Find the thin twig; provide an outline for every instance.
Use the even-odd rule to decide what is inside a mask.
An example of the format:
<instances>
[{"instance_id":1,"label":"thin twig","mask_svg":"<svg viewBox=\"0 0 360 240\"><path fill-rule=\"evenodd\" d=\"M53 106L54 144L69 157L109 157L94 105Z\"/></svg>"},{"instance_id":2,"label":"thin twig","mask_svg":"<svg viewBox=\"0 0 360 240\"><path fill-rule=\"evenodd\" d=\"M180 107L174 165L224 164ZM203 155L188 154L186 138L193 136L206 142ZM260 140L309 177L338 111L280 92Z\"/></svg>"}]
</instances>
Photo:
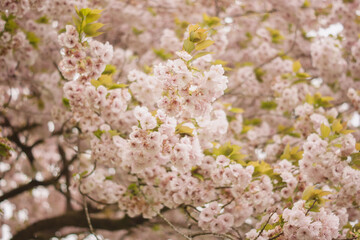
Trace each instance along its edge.
<instances>
[{"instance_id":1,"label":"thin twig","mask_svg":"<svg viewBox=\"0 0 360 240\"><path fill-rule=\"evenodd\" d=\"M197 233L190 235L190 239L193 238L200 236L209 235L210 235L223 238L226 239L236 240L235 239L234 237L227 234L219 234L208 232L200 232L202 233Z\"/></svg>"},{"instance_id":2,"label":"thin twig","mask_svg":"<svg viewBox=\"0 0 360 240\"><path fill-rule=\"evenodd\" d=\"M305 215L306 217L310 211L314 206L317 201L317 199L315 199L311 206L307 211Z\"/></svg>"},{"instance_id":3,"label":"thin twig","mask_svg":"<svg viewBox=\"0 0 360 240\"><path fill-rule=\"evenodd\" d=\"M138 187L140 192L143 196L145 200L149 205L152 210L161 218L176 232L185 238L189 240L193 239L192 238L183 233L167 219L158 211L154 209L154 208L149 201L146 196L141 189L139 185Z\"/></svg>"},{"instance_id":4,"label":"thin twig","mask_svg":"<svg viewBox=\"0 0 360 240\"><path fill-rule=\"evenodd\" d=\"M282 232L278 234L273 237L269 238L269 240L273 240L281 236L282 234L283 236L283 232Z\"/></svg>"},{"instance_id":5,"label":"thin twig","mask_svg":"<svg viewBox=\"0 0 360 240\"><path fill-rule=\"evenodd\" d=\"M275 211L271 213L265 224L262 228L259 233L255 239L256 240L260 237L265 228L269 222L272 216L276 213L277 209L275 209Z\"/></svg>"},{"instance_id":6,"label":"thin twig","mask_svg":"<svg viewBox=\"0 0 360 240\"><path fill-rule=\"evenodd\" d=\"M297 35L298 29L298 25L296 25L295 29L294 38L292 42L292 44L289 49L285 52L281 54L277 54L273 56L273 57L266 61L265 61L259 65L254 68L260 68L267 64L271 62L278 57L286 56L286 55L292 51L296 44Z\"/></svg>"},{"instance_id":7,"label":"thin twig","mask_svg":"<svg viewBox=\"0 0 360 240\"><path fill-rule=\"evenodd\" d=\"M193 221L198 222L198 220L193 217L187 209L187 205L186 207L185 205L184 210L188 217L192 219Z\"/></svg>"},{"instance_id":8,"label":"thin twig","mask_svg":"<svg viewBox=\"0 0 360 240\"><path fill-rule=\"evenodd\" d=\"M246 16L253 15L257 15L268 14L273 13L277 11L276 9L274 9L264 12L262 12L248 11L242 14L237 14L230 16L230 17L234 18Z\"/></svg>"},{"instance_id":9,"label":"thin twig","mask_svg":"<svg viewBox=\"0 0 360 240\"><path fill-rule=\"evenodd\" d=\"M84 210L86 215L87 222L89 227L90 233L95 236L96 239L99 240L99 239L94 231L93 226L92 226L88 210L86 199L87 198L83 197L84 206Z\"/></svg>"},{"instance_id":10,"label":"thin twig","mask_svg":"<svg viewBox=\"0 0 360 240\"><path fill-rule=\"evenodd\" d=\"M186 207L190 207L194 209L195 211L200 212L195 206L189 205L184 206Z\"/></svg>"},{"instance_id":11,"label":"thin twig","mask_svg":"<svg viewBox=\"0 0 360 240\"><path fill-rule=\"evenodd\" d=\"M231 227L232 230L235 231L238 236L240 240L242 239L242 237L240 233L235 227Z\"/></svg>"},{"instance_id":12,"label":"thin twig","mask_svg":"<svg viewBox=\"0 0 360 240\"><path fill-rule=\"evenodd\" d=\"M236 199L234 198L232 198L231 201L230 201L223 206L221 207L223 208L227 207L229 205Z\"/></svg>"}]
</instances>

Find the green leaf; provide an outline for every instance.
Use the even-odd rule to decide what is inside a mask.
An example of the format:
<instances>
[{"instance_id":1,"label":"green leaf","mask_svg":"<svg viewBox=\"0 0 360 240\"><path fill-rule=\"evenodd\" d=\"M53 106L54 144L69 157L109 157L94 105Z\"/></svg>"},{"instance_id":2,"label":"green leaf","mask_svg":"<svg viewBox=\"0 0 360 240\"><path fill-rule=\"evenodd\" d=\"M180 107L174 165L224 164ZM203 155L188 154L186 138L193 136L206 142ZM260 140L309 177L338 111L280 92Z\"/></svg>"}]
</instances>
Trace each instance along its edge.
<instances>
[{"instance_id":1,"label":"green leaf","mask_svg":"<svg viewBox=\"0 0 360 240\"><path fill-rule=\"evenodd\" d=\"M75 25L76 29L80 35L81 31L82 33L82 23L80 19L73 16L73 21ZM64 31L65 33L65 29L64 27Z\"/></svg>"},{"instance_id":2,"label":"green leaf","mask_svg":"<svg viewBox=\"0 0 360 240\"><path fill-rule=\"evenodd\" d=\"M184 42L183 46L184 50L190 54L195 48L195 44L188 39L187 38Z\"/></svg>"},{"instance_id":3,"label":"green leaf","mask_svg":"<svg viewBox=\"0 0 360 240\"><path fill-rule=\"evenodd\" d=\"M263 76L265 75L265 71L261 68L257 67L259 68L255 68L254 71L256 78L259 82L263 82L262 76Z\"/></svg>"},{"instance_id":4,"label":"green leaf","mask_svg":"<svg viewBox=\"0 0 360 240\"><path fill-rule=\"evenodd\" d=\"M198 173L192 173L192 176L199 179L200 181L204 181L204 179L203 175L202 175Z\"/></svg>"},{"instance_id":5,"label":"green leaf","mask_svg":"<svg viewBox=\"0 0 360 240\"><path fill-rule=\"evenodd\" d=\"M321 136L323 139L328 137L329 136L331 131L330 127L329 127L322 123L320 127L321 132Z\"/></svg>"},{"instance_id":6,"label":"green leaf","mask_svg":"<svg viewBox=\"0 0 360 240\"><path fill-rule=\"evenodd\" d=\"M325 108L330 107L333 105L329 102L333 100L333 98L328 96L323 96L319 93L316 93L312 96L309 94L306 95L306 102L314 106L316 108L323 107Z\"/></svg>"},{"instance_id":7,"label":"green leaf","mask_svg":"<svg viewBox=\"0 0 360 240\"><path fill-rule=\"evenodd\" d=\"M70 106L69 99L68 99L64 97L63 96L62 101L63 105L68 109L72 108Z\"/></svg>"},{"instance_id":8,"label":"green leaf","mask_svg":"<svg viewBox=\"0 0 360 240\"><path fill-rule=\"evenodd\" d=\"M281 43L284 39L285 39L283 35L281 35L279 30L270 28L271 27L268 27L266 28L271 36L272 40L272 43L277 44Z\"/></svg>"},{"instance_id":9,"label":"green leaf","mask_svg":"<svg viewBox=\"0 0 360 240\"><path fill-rule=\"evenodd\" d=\"M271 176L273 175L273 170L271 166L267 163L264 161L258 162L260 161L251 161L246 165L250 166L254 166L254 170L253 177L257 177L262 175L266 175Z\"/></svg>"},{"instance_id":10,"label":"green leaf","mask_svg":"<svg viewBox=\"0 0 360 240\"><path fill-rule=\"evenodd\" d=\"M220 18L216 17L210 17L205 13L204 12L203 17L204 24L211 28L216 26L220 25L221 21Z\"/></svg>"},{"instance_id":11,"label":"green leaf","mask_svg":"<svg viewBox=\"0 0 360 240\"><path fill-rule=\"evenodd\" d=\"M85 21L87 24L90 23L97 21L101 16L101 12L104 10L95 9L91 9L90 13L88 13L87 17L86 15L86 19Z\"/></svg>"},{"instance_id":12,"label":"green leaf","mask_svg":"<svg viewBox=\"0 0 360 240\"><path fill-rule=\"evenodd\" d=\"M39 110L43 110L45 108L45 104L43 100L40 98L39 98L37 102L37 106Z\"/></svg>"},{"instance_id":13,"label":"green leaf","mask_svg":"<svg viewBox=\"0 0 360 240\"><path fill-rule=\"evenodd\" d=\"M161 225L159 224L155 224L150 228L154 231L160 231L161 229Z\"/></svg>"},{"instance_id":14,"label":"green leaf","mask_svg":"<svg viewBox=\"0 0 360 240\"><path fill-rule=\"evenodd\" d=\"M286 159L293 162L294 164L294 165L298 166L298 162L303 156L303 151L299 151L300 148L297 146L291 148L289 144L287 144L282 155L280 157L281 160Z\"/></svg>"},{"instance_id":15,"label":"green leaf","mask_svg":"<svg viewBox=\"0 0 360 240\"><path fill-rule=\"evenodd\" d=\"M194 60L209 54L213 54L213 52L200 52L196 54L190 61L194 61Z\"/></svg>"},{"instance_id":16,"label":"green leaf","mask_svg":"<svg viewBox=\"0 0 360 240\"><path fill-rule=\"evenodd\" d=\"M311 6L311 2L309 0L305 0L302 6L302 8L309 8Z\"/></svg>"},{"instance_id":17,"label":"green leaf","mask_svg":"<svg viewBox=\"0 0 360 240\"><path fill-rule=\"evenodd\" d=\"M296 77L303 79L304 78L309 78L312 76L304 72L301 73L297 72L296 75Z\"/></svg>"},{"instance_id":18,"label":"green leaf","mask_svg":"<svg viewBox=\"0 0 360 240\"><path fill-rule=\"evenodd\" d=\"M84 171L79 174L81 178L87 175L88 173L88 171L86 170Z\"/></svg>"},{"instance_id":19,"label":"green leaf","mask_svg":"<svg viewBox=\"0 0 360 240\"><path fill-rule=\"evenodd\" d=\"M108 64L107 64L105 68L105 69L102 74L104 74L111 75L115 73L117 69L116 68L114 65Z\"/></svg>"},{"instance_id":20,"label":"green leaf","mask_svg":"<svg viewBox=\"0 0 360 240\"><path fill-rule=\"evenodd\" d=\"M36 22L42 24L48 24L49 22L49 18L47 16L43 16L39 18L34 22Z\"/></svg>"},{"instance_id":21,"label":"green leaf","mask_svg":"<svg viewBox=\"0 0 360 240\"><path fill-rule=\"evenodd\" d=\"M189 36L189 40L192 42L199 42L201 40L201 36L199 32L191 31Z\"/></svg>"},{"instance_id":22,"label":"green leaf","mask_svg":"<svg viewBox=\"0 0 360 240\"><path fill-rule=\"evenodd\" d=\"M147 11L151 13L152 16L156 16L157 14L155 10L151 7L149 7L148 6Z\"/></svg>"},{"instance_id":23,"label":"green leaf","mask_svg":"<svg viewBox=\"0 0 360 240\"><path fill-rule=\"evenodd\" d=\"M79 18L80 17L84 19L85 19L85 18L91 11L91 9L89 8L83 8L84 9L80 9L80 11L78 11Z\"/></svg>"},{"instance_id":24,"label":"green leaf","mask_svg":"<svg viewBox=\"0 0 360 240\"><path fill-rule=\"evenodd\" d=\"M357 153L354 153L350 155L351 157L351 161L349 165L354 168L359 169L360 169L360 152L355 152Z\"/></svg>"},{"instance_id":25,"label":"green leaf","mask_svg":"<svg viewBox=\"0 0 360 240\"><path fill-rule=\"evenodd\" d=\"M2 17L2 19L6 22L5 24L5 28L4 26L5 31L10 32L11 34L15 33L15 31L19 28L17 23L15 21L15 17L14 15L10 15L7 17L6 18L5 13Z\"/></svg>"},{"instance_id":26,"label":"green leaf","mask_svg":"<svg viewBox=\"0 0 360 240\"><path fill-rule=\"evenodd\" d=\"M241 108L232 108L228 111L235 113L242 113L245 111Z\"/></svg>"},{"instance_id":27,"label":"green leaf","mask_svg":"<svg viewBox=\"0 0 360 240\"><path fill-rule=\"evenodd\" d=\"M98 32L99 29L105 25L101 23L94 23L90 24L86 24L83 30L87 37L93 37L100 36L98 35L102 34L102 32Z\"/></svg>"},{"instance_id":28,"label":"green leaf","mask_svg":"<svg viewBox=\"0 0 360 240\"><path fill-rule=\"evenodd\" d=\"M340 120L336 119L338 120L335 120L332 124L332 131L337 133L341 133L340 132L343 128L342 124L341 124Z\"/></svg>"},{"instance_id":29,"label":"green leaf","mask_svg":"<svg viewBox=\"0 0 360 240\"><path fill-rule=\"evenodd\" d=\"M39 47L38 46L39 41L40 43L40 38L38 37L37 36L34 32L28 32L27 31L26 36L30 44L35 48Z\"/></svg>"},{"instance_id":30,"label":"green leaf","mask_svg":"<svg viewBox=\"0 0 360 240\"><path fill-rule=\"evenodd\" d=\"M113 180L114 176L112 175L108 176L107 177L106 175L105 180Z\"/></svg>"},{"instance_id":31,"label":"green leaf","mask_svg":"<svg viewBox=\"0 0 360 240\"><path fill-rule=\"evenodd\" d=\"M163 60L165 61L173 57L173 55L171 53L167 52L166 51L166 50L162 48L160 49L155 49L154 47L153 51L155 54Z\"/></svg>"},{"instance_id":32,"label":"green leaf","mask_svg":"<svg viewBox=\"0 0 360 240\"><path fill-rule=\"evenodd\" d=\"M93 133L96 137L100 139L102 134L106 132L99 129L93 132Z\"/></svg>"},{"instance_id":33,"label":"green leaf","mask_svg":"<svg viewBox=\"0 0 360 240\"><path fill-rule=\"evenodd\" d=\"M261 102L261 109L269 110L273 110L277 108L277 103L274 101L265 101Z\"/></svg>"},{"instance_id":34,"label":"green leaf","mask_svg":"<svg viewBox=\"0 0 360 240\"><path fill-rule=\"evenodd\" d=\"M132 27L132 32L137 36L141 35L144 31L144 30L139 29L135 27Z\"/></svg>"},{"instance_id":35,"label":"green leaf","mask_svg":"<svg viewBox=\"0 0 360 240\"><path fill-rule=\"evenodd\" d=\"M214 45L214 41L210 40L205 40L201 42L197 44L196 43L195 49L198 51L202 50L212 45L213 43Z\"/></svg>"},{"instance_id":36,"label":"green leaf","mask_svg":"<svg viewBox=\"0 0 360 240\"><path fill-rule=\"evenodd\" d=\"M0 156L4 157L6 158L11 156L10 151L13 150L10 146L10 141L5 138L0 138Z\"/></svg>"},{"instance_id":37,"label":"green leaf","mask_svg":"<svg viewBox=\"0 0 360 240\"><path fill-rule=\"evenodd\" d=\"M114 83L111 75L107 74L102 74L99 78L98 80L93 79L90 81L92 85L96 87L96 88L100 86L101 85L105 86L108 90L120 88L124 88L128 86L127 84L121 84L123 83L117 84L119 83Z\"/></svg>"},{"instance_id":38,"label":"green leaf","mask_svg":"<svg viewBox=\"0 0 360 240\"><path fill-rule=\"evenodd\" d=\"M257 126L261 125L262 121L260 118L254 118L250 119L244 119L244 125L250 125Z\"/></svg>"},{"instance_id":39,"label":"green leaf","mask_svg":"<svg viewBox=\"0 0 360 240\"><path fill-rule=\"evenodd\" d=\"M114 136L119 136L120 134L118 131L114 130L109 130L108 132L112 138Z\"/></svg>"},{"instance_id":40,"label":"green leaf","mask_svg":"<svg viewBox=\"0 0 360 240\"><path fill-rule=\"evenodd\" d=\"M290 146L291 145L287 144L282 155L280 157L281 160L285 159L289 160L291 159L290 150Z\"/></svg>"},{"instance_id":41,"label":"green leaf","mask_svg":"<svg viewBox=\"0 0 360 240\"><path fill-rule=\"evenodd\" d=\"M246 164L244 160L247 155L239 153L233 152L234 153L230 154L229 159L233 161L242 165L242 166L246 166Z\"/></svg>"},{"instance_id":42,"label":"green leaf","mask_svg":"<svg viewBox=\"0 0 360 240\"><path fill-rule=\"evenodd\" d=\"M290 85L294 85L302 83L307 83L307 80L303 79L299 79L295 81Z\"/></svg>"},{"instance_id":43,"label":"green leaf","mask_svg":"<svg viewBox=\"0 0 360 240\"><path fill-rule=\"evenodd\" d=\"M128 84L116 84L116 83L108 87L109 90L120 88L125 88L129 86Z\"/></svg>"},{"instance_id":44,"label":"green leaf","mask_svg":"<svg viewBox=\"0 0 360 240\"><path fill-rule=\"evenodd\" d=\"M189 33L190 33L197 30L197 28L198 30L200 26L197 24L193 25L190 25L189 28Z\"/></svg>"},{"instance_id":45,"label":"green leaf","mask_svg":"<svg viewBox=\"0 0 360 240\"><path fill-rule=\"evenodd\" d=\"M131 183L130 185L129 183L128 190L131 196L135 196L139 194L140 192L138 187L136 183Z\"/></svg>"},{"instance_id":46,"label":"green leaf","mask_svg":"<svg viewBox=\"0 0 360 240\"><path fill-rule=\"evenodd\" d=\"M298 73L301 68L301 63L299 61L295 61L294 63L293 61L293 72L297 73L297 71Z\"/></svg>"},{"instance_id":47,"label":"green leaf","mask_svg":"<svg viewBox=\"0 0 360 240\"><path fill-rule=\"evenodd\" d=\"M247 156L244 154L240 153L241 147L237 145L233 145L229 142L226 142L226 143L217 147L213 148L213 155L216 157L222 155L226 156L228 158L233 161L238 163L244 166L246 166L246 163L242 160Z\"/></svg>"},{"instance_id":48,"label":"green leaf","mask_svg":"<svg viewBox=\"0 0 360 240\"><path fill-rule=\"evenodd\" d=\"M308 201L312 200L316 200L319 205L320 205L324 204L327 200L322 197L330 194L332 193L328 191L324 191L320 189L315 189L315 186L308 186L304 191L302 197L302 199Z\"/></svg>"},{"instance_id":49,"label":"green leaf","mask_svg":"<svg viewBox=\"0 0 360 240\"><path fill-rule=\"evenodd\" d=\"M187 126L185 126L181 123L176 126L175 132L176 134L180 134L182 136L188 135L189 136L194 136L193 133L193 129Z\"/></svg>"}]
</instances>

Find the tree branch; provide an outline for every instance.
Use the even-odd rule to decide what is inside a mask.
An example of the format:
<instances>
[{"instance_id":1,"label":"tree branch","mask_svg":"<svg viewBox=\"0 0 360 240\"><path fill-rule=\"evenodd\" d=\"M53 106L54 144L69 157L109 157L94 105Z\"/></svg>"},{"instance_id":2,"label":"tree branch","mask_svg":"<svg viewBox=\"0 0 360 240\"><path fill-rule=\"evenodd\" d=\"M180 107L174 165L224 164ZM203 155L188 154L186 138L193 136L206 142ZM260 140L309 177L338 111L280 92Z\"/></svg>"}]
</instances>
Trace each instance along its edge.
<instances>
[{"instance_id":1,"label":"tree branch","mask_svg":"<svg viewBox=\"0 0 360 240\"><path fill-rule=\"evenodd\" d=\"M59 174L58 176L54 177L44 181L38 181L35 179L32 180L28 183L18 187L5 193L1 196L0 197L0 202L4 201L5 200L16 196L24 192L32 189L38 186L48 186L56 183L62 176L66 171L69 165L75 160L77 155L75 155L72 159L65 164L62 170Z\"/></svg>"},{"instance_id":2,"label":"tree branch","mask_svg":"<svg viewBox=\"0 0 360 240\"><path fill-rule=\"evenodd\" d=\"M41 220L30 225L24 229L19 231L13 236L12 240L19 240L30 239L37 236L36 234L42 231L54 230L56 231L61 229L61 228L70 226L75 227L84 228L88 228L88 222L85 215L83 210L79 211L66 213L63 215ZM91 218L91 222L93 227L97 229L101 229L105 230L114 231L125 229L129 229L143 223L147 221L147 220L141 217L131 218L126 216L125 218L121 219L95 218Z\"/></svg>"},{"instance_id":3,"label":"tree branch","mask_svg":"<svg viewBox=\"0 0 360 240\"><path fill-rule=\"evenodd\" d=\"M265 224L262 228L259 233L255 239L256 240L260 237L265 228L269 222L272 216L276 213L277 209L275 211L271 213Z\"/></svg>"}]
</instances>

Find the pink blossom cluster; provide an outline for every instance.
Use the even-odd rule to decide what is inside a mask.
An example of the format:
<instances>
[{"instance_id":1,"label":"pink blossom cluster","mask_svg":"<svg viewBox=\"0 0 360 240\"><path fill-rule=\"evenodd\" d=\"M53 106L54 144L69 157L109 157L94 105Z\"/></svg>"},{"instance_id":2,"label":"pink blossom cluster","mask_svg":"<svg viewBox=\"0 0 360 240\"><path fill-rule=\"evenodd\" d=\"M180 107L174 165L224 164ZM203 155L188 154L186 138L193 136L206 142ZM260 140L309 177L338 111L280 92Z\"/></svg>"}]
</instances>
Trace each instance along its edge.
<instances>
[{"instance_id":1,"label":"pink blossom cluster","mask_svg":"<svg viewBox=\"0 0 360 240\"><path fill-rule=\"evenodd\" d=\"M139 101L145 106L149 107L151 109L153 108L160 97L161 97L162 91L159 81L153 76L148 75L143 72L137 70L133 70L129 72L128 77L129 81L132 82L130 86L130 89L134 97Z\"/></svg>"},{"instance_id":2,"label":"pink blossom cluster","mask_svg":"<svg viewBox=\"0 0 360 240\"><path fill-rule=\"evenodd\" d=\"M331 212L327 212L324 208L321 208L319 213L313 212L310 214L306 214L306 210L304 207L304 202L305 201L301 200L293 204L294 205L292 209L285 209L283 213L283 218L286 222L284 226L284 235L289 238L296 239L323 239L330 240L338 236L339 218Z\"/></svg>"},{"instance_id":3,"label":"pink blossom cluster","mask_svg":"<svg viewBox=\"0 0 360 240\"><path fill-rule=\"evenodd\" d=\"M70 25L66 25L66 32L59 35L59 44L64 47L63 52L63 59L59 64L59 68L64 77L69 80L77 80L83 82L87 82L92 79L96 79L100 77L102 73L105 69L107 63L112 59L113 55L113 47L109 43L103 44L100 42L95 40L91 40L87 43L83 43L79 42L79 34L74 26Z\"/></svg>"},{"instance_id":4,"label":"pink blossom cluster","mask_svg":"<svg viewBox=\"0 0 360 240\"><path fill-rule=\"evenodd\" d=\"M233 226L234 222L234 217L229 213L221 213L221 208L217 202L211 202L207 207L202 210L199 216L199 226L204 230L210 230L211 232L218 233L226 233Z\"/></svg>"},{"instance_id":5,"label":"pink blossom cluster","mask_svg":"<svg viewBox=\"0 0 360 240\"><path fill-rule=\"evenodd\" d=\"M337 46L340 46L338 41L332 38L326 37L328 38L321 38L311 44L311 52L313 61L313 65L319 70L319 75L325 78L330 80L335 79L343 74L347 66L346 61L342 58L342 54L341 49Z\"/></svg>"},{"instance_id":6,"label":"pink blossom cluster","mask_svg":"<svg viewBox=\"0 0 360 240\"><path fill-rule=\"evenodd\" d=\"M165 96L160 99L158 103L159 108L165 110L165 112L171 116L180 116L186 118L191 118L204 116L209 114L212 108L211 103L222 95L227 86L227 77L223 75L224 71L221 65L215 65L211 66L210 71L205 71L203 75L197 72L193 73L189 70L185 63L181 58L176 60L170 60L165 64L160 64L154 67L154 76L161 82L163 91Z\"/></svg>"},{"instance_id":7,"label":"pink blossom cluster","mask_svg":"<svg viewBox=\"0 0 360 240\"><path fill-rule=\"evenodd\" d=\"M0 200L0 219L16 238L17 230L42 226L36 222L89 211L89 222L70 223L86 230L76 234L80 240L91 233L110 239L183 239L208 238L273 240L302 239L326 240L359 238L357 222L360 218L360 191L358 111L360 106L360 81L359 0L312 1L296 0L241 0L198 1L166 0L147 1L31 0L5 0L0 2L0 158L6 155L6 161L0 161ZM53 231L58 236L65 236L76 231L66 223ZM40 230L20 239L32 239L49 233L48 226ZM86 33L103 24L103 34L93 37ZM87 29L74 19L75 26L69 25L76 13ZM103 221L127 224L99 224ZM13 216L9 216L8 208L12 208Z\"/></svg>"},{"instance_id":8,"label":"pink blossom cluster","mask_svg":"<svg viewBox=\"0 0 360 240\"><path fill-rule=\"evenodd\" d=\"M89 132L97 131L102 124L117 125L122 113L126 110L127 104L131 97L127 89L118 89L108 90L103 86L95 87L88 82L84 84L78 81L69 81L64 86L65 97L69 99L74 115L74 119L80 122L84 131Z\"/></svg>"}]
</instances>

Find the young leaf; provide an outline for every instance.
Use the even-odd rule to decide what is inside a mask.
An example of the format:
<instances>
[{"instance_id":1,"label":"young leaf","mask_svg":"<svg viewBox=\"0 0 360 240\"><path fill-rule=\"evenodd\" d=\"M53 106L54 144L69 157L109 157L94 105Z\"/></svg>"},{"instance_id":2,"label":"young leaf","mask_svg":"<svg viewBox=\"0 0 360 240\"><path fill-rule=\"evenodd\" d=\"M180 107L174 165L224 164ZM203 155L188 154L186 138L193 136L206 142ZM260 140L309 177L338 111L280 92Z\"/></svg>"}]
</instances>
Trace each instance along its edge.
<instances>
[{"instance_id":1,"label":"young leaf","mask_svg":"<svg viewBox=\"0 0 360 240\"><path fill-rule=\"evenodd\" d=\"M112 75L113 74L116 72L116 67L113 65L109 64L107 65L106 65L105 69L102 74Z\"/></svg>"},{"instance_id":2,"label":"young leaf","mask_svg":"<svg viewBox=\"0 0 360 240\"><path fill-rule=\"evenodd\" d=\"M144 31L135 27L132 27L132 31L136 36L141 35Z\"/></svg>"},{"instance_id":3,"label":"young leaf","mask_svg":"<svg viewBox=\"0 0 360 240\"><path fill-rule=\"evenodd\" d=\"M83 30L87 37L95 37L103 33L97 31L99 30L99 29L105 25L101 23L93 23L91 24L86 24Z\"/></svg>"},{"instance_id":4,"label":"young leaf","mask_svg":"<svg viewBox=\"0 0 360 240\"><path fill-rule=\"evenodd\" d=\"M91 11L91 9L89 8L84 8L80 10L78 14L80 18L81 17L82 19L86 19L85 18Z\"/></svg>"},{"instance_id":5,"label":"young leaf","mask_svg":"<svg viewBox=\"0 0 360 240\"><path fill-rule=\"evenodd\" d=\"M93 133L96 137L100 139L102 134L106 132L99 129L93 132Z\"/></svg>"},{"instance_id":6,"label":"young leaf","mask_svg":"<svg viewBox=\"0 0 360 240\"><path fill-rule=\"evenodd\" d=\"M43 16L39 18L34 22L36 22L42 24L48 24L49 22L49 20L47 16Z\"/></svg>"},{"instance_id":7,"label":"young leaf","mask_svg":"<svg viewBox=\"0 0 360 240\"><path fill-rule=\"evenodd\" d=\"M308 186L304 191L302 197L302 199L307 201L312 200L316 200L321 206L324 202L327 200L322 197L330 194L332 193L328 191L324 191L320 189L315 189L315 186Z\"/></svg>"},{"instance_id":8,"label":"young leaf","mask_svg":"<svg viewBox=\"0 0 360 240\"><path fill-rule=\"evenodd\" d=\"M309 78L312 76L304 72L301 73L297 72L296 75L296 77L301 78L299 79Z\"/></svg>"},{"instance_id":9,"label":"young leaf","mask_svg":"<svg viewBox=\"0 0 360 240\"><path fill-rule=\"evenodd\" d=\"M166 50L162 48L160 49L155 49L154 47L153 51L155 54L163 60L164 60L164 61L169 59L173 57L173 55L171 53L167 52L166 51Z\"/></svg>"},{"instance_id":10,"label":"young leaf","mask_svg":"<svg viewBox=\"0 0 360 240\"><path fill-rule=\"evenodd\" d=\"M213 52L199 52L201 53L197 53L190 61L194 61L196 59L204 56L209 54L213 54Z\"/></svg>"},{"instance_id":11,"label":"young leaf","mask_svg":"<svg viewBox=\"0 0 360 240\"><path fill-rule=\"evenodd\" d=\"M199 28L199 25L197 24L195 25L190 25L189 28L189 33L195 31Z\"/></svg>"},{"instance_id":12,"label":"young leaf","mask_svg":"<svg viewBox=\"0 0 360 240\"><path fill-rule=\"evenodd\" d=\"M232 108L228 111L235 113L243 113L244 111L244 109L240 108Z\"/></svg>"},{"instance_id":13,"label":"young leaf","mask_svg":"<svg viewBox=\"0 0 360 240\"><path fill-rule=\"evenodd\" d=\"M320 127L321 132L321 136L323 139L328 137L331 131L330 127L329 127L322 123Z\"/></svg>"},{"instance_id":14,"label":"young leaf","mask_svg":"<svg viewBox=\"0 0 360 240\"><path fill-rule=\"evenodd\" d=\"M198 51L202 50L212 45L213 43L214 45L214 41L210 40L207 40L203 41L199 43L195 46L195 49Z\"/></svg>"},{"instance_id":15,"label":"young leaf","mask_svg":"<svg viewBox=\"0 0 360 240\"><path fill-rule=\"evenodd\" d=\"M93 9L86 17L86 20L85 20L87 24L90 23L97 21L101 16L101 14L100 13L96 13L93 11L97 9ZM101 9L100 11L102 11Z\"/></svg>"},{"instance_id":16,"label":"young leaf","mask_svg":"<svg viewBox=\"0 0 360 240\"><path fill-rule=\"evenodd\" d=\"M274 101L263 101L265 102L261 102L261 109L270 110L276 109L277 107L277 103Z\"/></svg>"},{"instance_id":17,"label":"young leaf","mask_svg":"<svg viewBox=\"0 0 360 240\"><path fill-rule=\"evenodd\" d=\"M176 127L175 133L178 134L182 135L183 136L187 135L190 136L194 136L193 134L193 130L195 130L187 126L185 126L182 124L178 124Z\"/></svg>"},{"instance_id":18,"label":"young leaf","mask_svg":"<svg viewBox=\"0 0 360 240\"><path fill-rule=\"evenodd\" d=\"M338 120L335 120L332 124L332 128L333 132L340 133L340 132L343 128L342 123L341 125L340 120L336 119Z\"/></svg>"},{"instance_id":19,"label":"young leaf","mask_svg":"<svg viewBox=\"0 0 360 240\"><path fill-rule=\"evenodd\" d=\"M125 88L129 85L125 84L114 84L108 87L109 90L120 88Z\"/></svg>"},{"instance_id":20,"label":"young leaf","mask_svg":"<svg viewBox=\"0 0 360 240\"><path fill-rule=\"evenodd\" d=\"M62 101L63 105L68 109L72 108L70 106L70 104L69 99L68 99L64 97L63 96Z\"/></svg>"},{"instance_id":21,"label":"young leaf","mask_svg":"<svg viewBox=\"0 0 360 240\"><path fill-rule=\"evenodd\" d=\"M190 54L195 48L195 44L188 39L187 38L184 42L183 46L184 50Z\"/></svg>"},{"instance_id":22,"label":"young leaf","mask_svg":"<svg viewBox=\"0 0 360 240\"><path fill-rule=\"evenodd\" d=\"M40 43L40 38L33 32L27 32L26 35L29 42L34 48L37 48L38 46L39 41Z\"/></svg>"},{"instance_id":23,"label":"young leaf","mask_svg":"<svg viewBox=\"0 0 360 240\"><path fill-rule=\"evenodd\" d=\"M297 73L297 71L298 73L301 68L301 63L299 61L295 61L294 63L293 61L293 72Z\"/></svg>"}]
</instances>

